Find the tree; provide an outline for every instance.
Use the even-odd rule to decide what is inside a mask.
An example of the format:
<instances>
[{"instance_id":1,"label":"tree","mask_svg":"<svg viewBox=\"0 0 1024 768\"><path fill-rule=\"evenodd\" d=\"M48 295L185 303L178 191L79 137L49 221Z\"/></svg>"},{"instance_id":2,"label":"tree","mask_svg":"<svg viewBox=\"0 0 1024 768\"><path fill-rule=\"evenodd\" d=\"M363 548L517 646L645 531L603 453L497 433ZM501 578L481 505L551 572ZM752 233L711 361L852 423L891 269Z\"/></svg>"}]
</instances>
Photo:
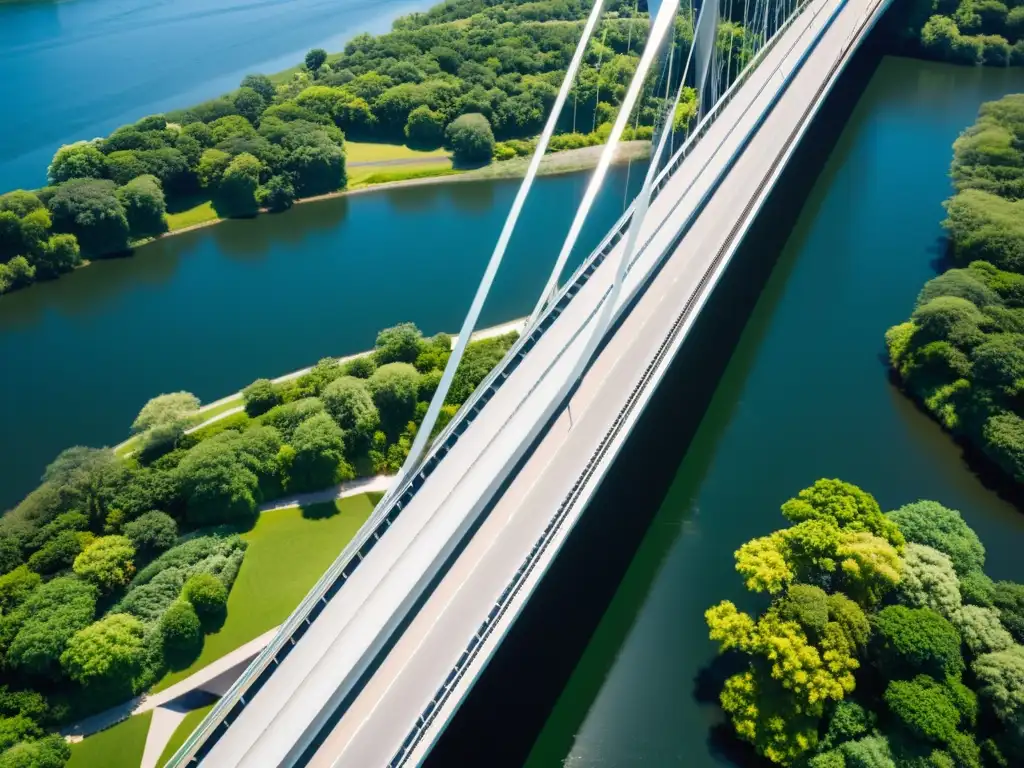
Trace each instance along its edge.
<instances>
[{"instance_id":1,"label":"tree","mask_svg":"<svg viewBox=\"0 0 1024 768\"><path fill-rule=\"evenodd\" d=\"M57 185L72 179L102 179L106 174L106 158L103 153L92 144L84 142L62 146L55 154L48 170L48 176L50 184Z\"/></svg>"},{"instance_id":2,"label":"tree","mask_svg":"<svg viewBox=\"0 0 1024 768\"><path fill-rule=\"evenodd\" d=\"M177 525L173 518L163 512L154 510L146 513L125 525L123 532L138 552L148 555L152 555L170 548L177 542Z\"/></svg>"},{"instance_id":3,"label":"tree","mask_svg":"<svg viewBox=\"0 0 1024 768\"><path fill-rule=\"evenodd\" d=\"M446 128L445 135L447 144L452 149L456 162L470 164L487 162L491 159L494 149L494 136L489 122L484 115L477 113L463 114L457 118Z\"/></svg>"},{"instance_id":4,"label":"tree","mask_svg":"<svg viewBox=\"0 0 1024 768\"><path fill-rule=\"evenodd\" d=\"M108 615L73 635L61 657L61 665L71 679L82 685L87 685L102 682L130 689L132 679L141 669L145 660L144 629L142 622L135 617L125 614L116 613Z\"/></svg>"},{"instance_id":5,"label":"tree","mask_svg":"<svg viewBox=\"0 0 1024 768\"><path fill-rule=\"evenodd\" d=\"M67 643L74 634L92 621L96 599L96 589L91 585L72 577L61 577L42 584L20 607L25 618L7 650L7 663L13 668L25 674L37 676L52 676L56 673L59 659Z\"/></svg>"},{"instance_id":6,"label":"tree","mask_svg":"<svg viewBox=\"0 0 1024 768\"><path fill-rule=\"evenodd\" d=\"M998 294L981 279L976 271L969 269L951 269L927 282L919 294L916 302L917 306L922 306L938 296L953 296L962 298L981 308L1003 303Z\"/></svg>"},{"instance_id":7,"label":"tree","mask_svg":"<svg viewBox=\"0 0 1024 768\"><path fill-rule=\"evenodd\" d=\"M70 271L82 262L80 251L77 240L74 235L66 234L57 234L48 238L32 256L34 264L33 268L40 277L55 277L60 274Z\"/></svg>"},{"instance_id":8,"label":"tree","mask_svg":"<svg viewBox=\"0 0 1024 768\"><path fill-rule=\"evenodd\" d=\"M71 755L70 747L63 737L57 734L53 734L40 739L20 742L0 755L0 768L64 768Z\"/></svg>"},{"instance_id":9,"label":"tree","mask_svg":"<svg viewBox=\"0 0 1024 768\"><path fill-rule=\"evenodd\" d=\"M1005 650L1013 645L1013 639L1000 622L998 612L990 608L972 605L965 605L952 617L952 621L959 631L967 648L975 655Z\"/></svg>"},{"instance_id":10,"label":"tree","mask_svg":"<svg viewBox=\"0 0 1024 768\"><path fill-rule=\"evenodd\" d=\"M417 401L419 374L413 366L407 363L394 362L383 365L377 369L368 381L368 386L378 410L382 427L389 435L396 436L401 433L414 414Z\"/></svg>"},{"instance_id":11,"label":"tree","mask_svg":"<svg viewBox=\"0 0 1024 768\"><path fill-rule=\"evenodd\" d=\"M912 733L926 741L942 743L948 742L956 732L961 715L948 696L943 685L927 675L919 675L912 680L895 680L890 682L885 692L885 701L893 715Z\"/></svg>"},{"instance_id":12,"label":"tree","mask_svg":"<svg viewBox=\"0 0 1024 768\"><path fill-rule=\"evenodd\" d=\"M329 384L324 390L321 397L327 411L344 432L350 453L368 445L380 424L380 416L366 381L350 376L342 376Z\"/></svg>"},{"instance_id":13,"label":"tree","mask_svg":"<svg viewBox=\"0 0 1024 768\"><path fill-rule=\"evenodd\" d=\"M1018 643L1024 643L1024 585L1006 581L1002 581L995 584L993 599L993 605L999 612L1001 621L1014 637Z\"/></svg>"},{"instance_id":14,"label":"tree","mask_svg":"<svg viewBox=\"0 0 1024 768\"><path fill-rule=\"evenodd\" d=\"M305 56L304 63L307 70L316 75L327 60L327 52L323 49L319 48L315 48L308 51Z\"/></svg>"},{"instance_id":15,"label":"tree","mask_svg":"<svg viewBox=\"0 0 1024 768\"><path fill-rule=\"evenodd\" d=\"M132 433L142 435L143 450L154 450L170 446L179 439L199 408L199 399L190 393L182 391L157 396L149 401L140 411L132 425Z\"/></svg>"},{"instance_id":16,"label":"tree","mask_svg":"<svg viewBox=\"0 0 1024 768\"><path fill-rule=\"evenodd\" d=\"M53 226L56 231L74 235L84 253L93 257L122 252L128 249L129 225L125 211L116 194L116 188L113 182L105 180L83 179L74 179L61 185L49 201L49 209L53 218Z\"/></svg>"},{"instance_id":17,"label":"tree","mask_svg":"<svg viewBox=\"0 0 1024 768\"><path fill-rule=\"evenodd\" d=\"M411 111L404 129L406 138L410 146L418 146L430 148L440 146L444 138L444 115L439 112L432 110L426 105L421 105Z\"/></svg>"},{"instance_id":18,"label":"tree","mask_svg":"<svg viewBox=\"0 0 1024 768\"><path fill-rule=\"evenodd\" d=\"M912 543L906 547L901 579L898 588L901 601L912 607L931 609L951 620L959 612L962 603L959 580L949 557L943 553L924 545Z\"/></svg>"},{"instance_id":19,"label":"tree","mask_svg":"<svg viewBox=\"0 0 1024 768\"><path fill-rule=\"evenodd\" d=\"M41 583L41 577L32 571L25 565L21 565L0 576L0 613L9 614L24 602Z\"/></svg>"},{"instance_id":20,"label":"tree","mask_svg":"<svg viewBox=\"0 0 1024 768\"><path fill-rule=\"evenodd\" d=\"M13 715L15 716L0 717L0 751L5 751L19 742L34 739L43 735L42 730L36 722L23 715Z\"/></svg>"},{"instance_id":21,"label":"tree","mask_svg":"<svg viewBox=\"0 0 1024 768\"><path fill-rule=\"evenodd\" d=\"M324 412L324 403L316 397L307 397L274 407L263 416L261 420L266 425L276 428L280 433L284 442L290 442L293 434L298 425L315 414Z\"/></svg>"},{"instance_id":22,"label":"tree","mask_svg":"<svg viewBox=\"0 0 1024 768\"><path fill-rule=\"evenodd\" d=\"M28 191L19 189L0 195L0 212L12 212L17 218L22 218L30 213L43 207L43 203L35 193Z\"/></svg>"},{"instance_id":23,"label":"tree","mask_svg":"<svg viewBox=\"0 0 1024 768\"><path fill-rule=\"evenodd\" d=\"M39 574L50 575L72 567L75 560L90 541L92 534L69 530L61 532L51 538L39 549L30 556L27 566Z\"/></svg>"},{"instance_id":24,"label":"tree","mask_svg":"<svg viewBox=\"0 0 1024 768\"><path fill-rule=\"evenodd\" d=\"M897 525L884 515L874 497L856 486L837 479L820 479L811 486L799 492L797 496L784 503L781 509L783 516L795 524L808 520L826 520L845 530L867 532L886 540L899 550L904 546L904 538Z\"/></svg>"},{"instance_id":25,"label":"tree","mask_svg":"<svg viewBox=\"0 0 1024 768\"><path fill-rule=\"evenodd\" d=\"M908 541L931 547L947 555L960 576L983 569L986 551L975 533L964 521L959 512L945 507L933 501L919 501L902 507L888 515L895 522Z\"/></svg>"},{"instance_id":26,"label":"tree","mask_svg":"<svg viewBox=\"0 0 1024 768\"><path fill-rule=\"evenodd\" d=\"M258 187L260 174L263 166L257 158L248 153L242 153L234 158L227 166L222 177L215 202L218 212L225 216L234 217L255 216L258 210L255 194Z\"/></svg>"},{"instance_id":27,"label":"tree","mask_svg":"<svg viewBox=\"0 0 1024 768\"><path fill-rule=\"evenodd\" d=\"M193 607L200 620L215 618L223 614L226 608L228 593L222 581L211 573L197 573L189 578L184 584L182 595Z\"/></svg>"},{"instance_id":28,"label":"tree","mask_svg":"<svg viewBox=\"0 0 1024 768\"><path fill-rule=\"evenodd\" d=\"M286 210L292 207L296 197L294 188L290 180L287 176L279 174L271 177L266 183L257 189L256 197L259 205L266 208L272 212L278 212Z\"/></svg>"},{"instance_id":29,"label":"tree","mask_svg":"<svg viewBox=\"0 0 1024 768\"><path fill-rule=\"evenodd\" d=\"M977 189L963 189L945 203L948 217L943 224L949 231L953 240L955 257L962 263L978 260L984 260L1000 268L1019 273L1024 272L1024 223L1021 216L1022 202L1010 201L992 193Z\"/></svg>"},{"instance_id":30,"label":"tree","mask_svg":"<svg viewBox=\"0 0 1024 768\"><path fill-rule=\"evenodd\" d=\"M1024 748L1024 646L1015 645L1006 650L980 656L974 663L972 668L979 682L978 692L1006 729L1009 737L1018 749Z\"/></svg>"},{"instance_id":31,"label":"tree","mask_svg":"<svg viewBox=\"0 0 1024 768\"><path fill-rule=\"evenodd\" d=\"M159 180L154 175L144 175L131 180L117 191L117 195L124 209L132 237L138 239L157 236L167 231L166 206L164 194Z\"/></svg>"},{"instance_id":32,"label":"tree","mask_svg":"<svg viewBox=\"0 0 1024 768\"><path fill-rule=\"evenodd\" d=\"M130 540L125 536L113 535L98 538L82 551L74 561L73 570L79 576L95 584L102 590L108 590L127 584L135 570L133 562L135 550Z\"/></svg>"},{"instance_id":33,"label":"tree","mask_svg":"<svg viewBox=\"0 0 1024 768\"><path fill-rule=\"evenodd\" d=\"M237 446L232 440L237 433L224 432L200 443L189 451L178 465L177 472L186 501L186 518L193 525L204 525L248 519L255 513L259 488L259 477L241 460Z\"/></svg>"},{"instance_id":34,"label":"tree","mask_svg":"<svg viewBox=\"0 0 1024 768\"><path fill-rule=\"evenodd\" d=\"M960 651L961 640L956 628L939 614L927 608L912 609L901 606L889 606L878 612L873 619L875 634L873 641L875 655L878 659L884 674L890 677L901 677L909 670L916 670L937 678L958 677L965 666Z\"/></svg>"},{"instance_id":35,"label":"tree","mask_svg":"<svg viewBox=\"0 0 1024 768\"><path fill-rule=\"evenodd\" d=\"M219 149L210 148L202 152L197 171L200 184L203 189L215 190L219 187L225 171L232 160L231 155Z\"/></svg>"},{"instance_id":36,"label":"tree","mask_svg":"<svg viewBox=\"0 0 1024 768\"><path fill-rule=\"evenodd\" d=\"M253 89L248 87L242 87L235 94L233 99L234 105L239 114L255 126L258 122L260 116L267 105L267 101L260 93Z\"/></svg>"},{"instance_id":37,"label":"tree","mask_svg":"<svg viewBox=\"0 0 1024 768\"><path fill-rule=\"evenodd\" d=\"M322 489L354 477L354 473L344 460L344 436L342 431L327 413L320 413L305 420L296 428L291 441L295 454L290 467L290 490L303 491Z\"/></svg>"},{"instance_id":38,"label":"tree","mask_svg":"<svg viewBox=\"0 0 1024 768\"><path fill-rule=\"evenodd\" d=\"M257 417L268 411L280 402L279 396L272 382L268 379L258 379L244 389L242 394L246 413L252 417Z\"/></svg>"},{"instance_id":39,"label":"tree","mask_svg":"<svg viewBox=\"0 0 1024 768\"><path fill-rule=\"evenodd\" d=\"M267 104L271 103L274 98L276 90L270 78L262 74L249 74L244 77L239 88L247 88L251 89L260 95Z\"/></svg>"},{"instance_id":40,"label":"tree","mask_svg":"<svg viewBox=\"0 0 1024 768\"><path fill-rule=\"evenodd\" d=\"M286 169L294 179L296 193L303 197L325 194L343 188L346 182L345 156L341 148L328 141L322 141L315 144L299 146L289 154L286 164Z\"/></svg>"},{"instance_id":41,"label":"tree","mask_svg":"<svg viewBox=\"0 0 1024 768\"><path fill-rule=\"evenodd\" d=\"M403 323L386 329L379 332L376 338L374 355L378 365L397 362L414 363L419 355L423 345L422 332L412 323Z\"/></svg>"},{"instance_id":42,"label":"tree","mask_svg":"<svg viewBox=\"0 0 1024 768\"><path fill-rule=\"evenodd\" d=\"M931 341L950 341L958 346L974 345L983 338L979 327L985 320L984 315L975 305L965 299L954 296L939 296L914 310L911 321L921 330L921 344Z\"/></svg>"},{"instance_id":43,"label":"tree","mask_svg":"<svg viewBox=\"0 0 1024 768\"><path fill-rule=\"evenodd\" d=\"M202 641L202 631L200 622L197 614L191 603L186 600L177 600L170 605L161 618L159 626L160 634L165 651L173 655L186 655L192 653Z\"/></svg>"}]
</instances>

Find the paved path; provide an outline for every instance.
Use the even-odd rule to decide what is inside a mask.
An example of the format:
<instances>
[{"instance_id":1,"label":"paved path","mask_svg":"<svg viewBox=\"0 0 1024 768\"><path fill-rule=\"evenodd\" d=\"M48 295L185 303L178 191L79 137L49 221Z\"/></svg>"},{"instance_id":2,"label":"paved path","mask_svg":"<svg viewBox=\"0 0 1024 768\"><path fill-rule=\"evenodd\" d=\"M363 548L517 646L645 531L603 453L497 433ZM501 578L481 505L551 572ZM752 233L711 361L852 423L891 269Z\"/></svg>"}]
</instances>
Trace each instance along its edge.
<instances>
[{"instance_id":1,"label":"paved path","mask_svg":"<svg viewBox=\"0 0 1024 768\"><path fill-rule=\"evenodd\" d=\"M366 161L345 163L347 168L385 167L410 165L433 164L450 163L452 158L446 155L434 156L399 158L384 160Z\"/></svg>"},{"instance_id":2,"label":"paved path","mask_svg":"<svg viewBox=\"0 0 1024 768\"><path fill-rule=\"evenodd\" d=\"M156 708L153 714L148 732L140 768L157 768L159 759L173 734L186 715L188 711L171 706Z\"/></svg>"},{"instance_id":3,"label":"paved path","mask_svg":"<svg viewBox=\"0 0 1024 768\"><path fill-rule=\"evenodd\" d=\"M355 479L323 490L306 493L272 501L260 506L260 513L296 506L304 506L331 501L365 493L387 491L393 476L385 475L378 475L372 477Z\"/></svg>"}]
</instances>

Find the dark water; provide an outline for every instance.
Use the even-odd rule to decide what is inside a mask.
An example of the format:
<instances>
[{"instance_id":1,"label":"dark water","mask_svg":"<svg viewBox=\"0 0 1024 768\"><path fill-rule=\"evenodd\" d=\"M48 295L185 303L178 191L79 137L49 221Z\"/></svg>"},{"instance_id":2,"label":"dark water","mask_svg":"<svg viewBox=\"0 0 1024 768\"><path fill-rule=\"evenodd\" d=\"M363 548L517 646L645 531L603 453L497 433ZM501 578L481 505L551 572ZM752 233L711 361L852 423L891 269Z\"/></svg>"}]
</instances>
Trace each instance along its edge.
<instances>
[{"instance_id":1,"label":"dark water","mask_svg":"<svg viewBox=\"0 0 1024 768\"><path fill-rule=\"evenodd\" d=\"M750 604L733 564L732 552L747 540L783 525L778 505L820 476L840 477L872 491L886 510L925 496L961 510L986 544L990 576L1024 580L1024 515L983 487L947 436L890 385L882 359L884 330L907 317L920 286L934 273L941 250L941 201L950 194L947 173L953 139L973 120L981 102L1024 89L1024 72L958 68L900 59L882 60L818 179L745 330L674 481L612 601L532 750L531 766L683 765L695 767L735 765L727 744L712 737L712 727L722 720L717 705L697 701L697 683L716 653L702 617L705 609L722 598Z\"/></svg>"},{"instance_id":2,"label":"dark water","mask_svg":"<svg viewBox=\"0 0 1024 768\"><path fill-rule=\"evenodd\" d=\"M357 32L387 32L394 17L433 5L435 0L68 0L64 2L40 1L23 3L0 3L0 103L4 106L0 129L0 191L44 185L48 162L59 145L104 135L114 128L149 114L190 105L233 89L248 72L274 73L299 64L306 50L319 46L336 52Z\"/></svg>"},{"instance_id":3,"label":"dark water","mask_svg":"<svg viewBox=\"0 0 1024 768\"><path fill-rule=\"evenodd\" d=\"M152 395L185 389L207 402L234 392L260 376L276 376L311 364L327 355L342 355L371 348L378 329L411 319L427 333L458 330L520 182L514 180L411 187L301 205L285 214L228 222L162 240L140 249L133 258L100 262L54 281L9 294L0 301L0 425L0 509L10 505L35 486L44 467L59 451L74 444L109 445L124 439L134 415ZM532 310L589 177L585 173L537 180L481 317L481 328L520 317ZM642 168L613 167L569 267L598 241L621 214L627 174L634 192L642 178Z\"/></svg>"}]
</instances>

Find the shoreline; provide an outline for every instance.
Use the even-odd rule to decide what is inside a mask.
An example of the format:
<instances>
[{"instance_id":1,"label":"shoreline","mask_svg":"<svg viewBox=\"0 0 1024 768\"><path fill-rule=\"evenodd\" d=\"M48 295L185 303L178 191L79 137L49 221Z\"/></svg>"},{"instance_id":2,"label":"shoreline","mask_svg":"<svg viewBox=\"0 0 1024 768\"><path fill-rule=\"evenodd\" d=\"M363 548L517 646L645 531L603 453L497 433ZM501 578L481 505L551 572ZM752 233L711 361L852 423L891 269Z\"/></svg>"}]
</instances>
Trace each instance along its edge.
<instances>
[{"instance_id":1,"label":"shoreline","mask_svg":"<svg viewBox=\"0 0 1024 768\"><path fill-rule=\"evenodd\" d=\"M495 161L485 166L451 173L385 182L352 189L346 189L296 200L294 206L399 188L479 181L521 178L525 176L529 158L522 157L501 161ZM598 145L548 154L543 158L537 176L555 176L587 170L596 167L600 151L605 145ZM618 164L645 159L650 155L650 142L646 140L621 142L612 163ZM138 243L133 250L157 241L216 225L228 221L245 221L245 218L233 219L218 218L187 226ZM258 216L273 215L268 209L260 209Z\"/></svg>"}]
</instances>

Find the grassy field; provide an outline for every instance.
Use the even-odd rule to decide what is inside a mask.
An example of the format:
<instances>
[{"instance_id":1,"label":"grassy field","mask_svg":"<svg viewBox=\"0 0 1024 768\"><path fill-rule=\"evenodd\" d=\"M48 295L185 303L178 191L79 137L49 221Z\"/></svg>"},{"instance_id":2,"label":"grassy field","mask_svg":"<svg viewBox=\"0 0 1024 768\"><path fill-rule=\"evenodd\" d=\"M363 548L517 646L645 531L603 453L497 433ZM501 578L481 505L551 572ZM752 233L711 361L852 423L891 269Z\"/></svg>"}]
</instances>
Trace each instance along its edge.
<instances>
[{"instance_id":1,"label":"grassy field","mask_svg":"<svg viewBox=\"0 0 1024 768\"><path fill-rule=\"evenodd\" d=\"M345 141L346 159L348 163L376 162L396 160L445 157L450 157L450 153L442 148L430 150L423 150L413 149L403 144Z\"/></svg>"},{"instance_id":2,"label":"grassy field","mask_svg":"<svg viewBox=\"0 0 1024 768\"><path fill-rule=\"evenodd\" d=\"M254 528L242 536L250 543L240 571L229 596L227 619L219 631L206 637L202 653L189 668L168 674L154 688L154 693L170 686L284 621L371 513L373 504L365 493L338 501L302 508L294 507L262 514Z\"/></svg>"},{"instance_id":3,"label":"grassy field","mask_svg":"<svg viewBox=\"0 0 1024 768\"><path fill-rule=\"evenodd\" d=\"M215 220L218 218L211 201L207 200L192 207L179 212L167 214L168 227L171 232L199 224Z\"/></svg>"},{"instance_id":4,"label":"grassy field","mask_svg":"<svg viewBox=\"0 0 1024 768\"><path fill-rule=\"evenodd\" d=\"M390 167L372 166L355 168L348 172L348 190L354 190L374 185L406 180L458 174L462 171L454 170L449 163L433 163L429 164L413 164Z\"/></svg>"},{"instance_id":5,"label":"grassy field","mask_svg":"<svg viewBox=\"0 0 1024 768\"><path fill-rule=\"evenodd\" d=\"M197 416L197 424L202 423L220 414L238 407L244 405L243 396L239 395L210 409L201 410Z\"/></svg>"},{"instance_id":6,"label":"grassy field","mask_svg":"<svg viewBox=\"0 0 1024 768\"><path fill-rule=\"evenodd\" d=\"M164 766L174 754L184 743L188 737L214 705L213 703L204 707L188 712L171 737L157 762L157 766Z\"/></svg>"},{"instance_id":7,"label":"grassy field","mask_svg":"<svg viewBox=\"0 0 1024 768\"><path fill-rule=\"evenodd\" d=\"M133 716L110 728L88 737L77 743L71 745L71 757L66 768L138 768L141 762L152 715L152 710L136 716Z\"/></svg>"}]
</instances>

